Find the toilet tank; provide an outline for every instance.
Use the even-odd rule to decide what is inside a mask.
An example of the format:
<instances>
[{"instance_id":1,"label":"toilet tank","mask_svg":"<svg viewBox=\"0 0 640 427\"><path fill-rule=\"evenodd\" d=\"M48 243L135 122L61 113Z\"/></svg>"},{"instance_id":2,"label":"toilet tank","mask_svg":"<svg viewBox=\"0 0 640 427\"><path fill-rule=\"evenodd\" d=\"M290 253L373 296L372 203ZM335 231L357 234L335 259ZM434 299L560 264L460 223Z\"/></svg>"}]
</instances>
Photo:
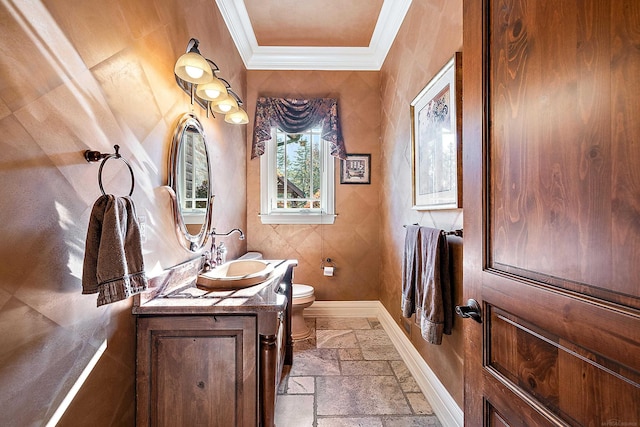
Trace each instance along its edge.
<instances>
[{"instance_id":1,"label":"toilet tank","mask_svg":"<svg viewBox=\"0 0 640 427\"><path fill-rule=\"evenodd\" d=\"M261 260L264 258L263 257L262 253L258 252L248 252L246 253L237 259L241 259L245 260L248 259Z\"/></svg>"}]
</instances>

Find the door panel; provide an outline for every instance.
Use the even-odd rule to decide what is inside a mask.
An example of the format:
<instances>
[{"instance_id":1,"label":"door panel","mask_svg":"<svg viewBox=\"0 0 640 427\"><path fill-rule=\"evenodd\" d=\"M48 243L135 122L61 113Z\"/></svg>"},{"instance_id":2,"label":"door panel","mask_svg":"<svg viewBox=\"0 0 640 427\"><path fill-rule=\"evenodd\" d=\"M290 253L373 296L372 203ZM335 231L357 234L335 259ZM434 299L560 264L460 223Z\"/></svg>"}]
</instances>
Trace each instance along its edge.
<instances>
[{"instance_id":1,"label":"door panel","mask_svg":"<svg viewBox=\"0 0 640 427\"><path fill-rule=\"evenodd\" d=\"M464 299L475 298L483 307L483 323L465 322L465 425L527 426L538 425L640 425L640 249L640 77L640 3L636 0L464 0L464 48L463 159L465 207Z\"/></svg>"},{"instance_id":2,"label":"door panel","mask_svg":"<svg viewBox=\"0 0 640 427\"><path fill-rule=\"evenodd\" d=\"M153 334L151 345L153 349L151 371L156 374L151 378L156 385L154 399L157 410L157 426L174 426L185 422L200 425L220 426L237 424L236 414L242 402L238 401L236 394L231 392L241 380L237 378L238 372L242 373L242 332L233 334L207 331L199 333L195 331L173 331L169 334Z\"/></svg>"},{"instance_id":3,"label":"door panel","mask_svg":"<svg viewBox=\"0 0 640 427\"><path fill-rule=\"evenodd\" d=\"M494 427L508 427L508 425L504 420L500 414L496 412L493 408L489 407L489 426Z\"/></svg>"},{"instance_id":4,"label":"door panel","mask_svg":"<svg viewBox=\"0 0 640 427\"><path fill-rule=\"evenodd\" d=\"M598 420L602 423L616 418L623 413L631 415L630 419L640 419L640 390L638 374L617 363L542 330L496 308L489 307L487 318L490 329L487 345L488 357L487 369L509 388L531 400L535 404L540 404L570 425L587 425ZM615 390L615 393L608 393L604 390Z\"/></svg>"},{"instance_id":5,"label":"door panel","mask_svg":"<svg viewBox=\"0 0 640 427\"><path fill-rule=\"evenodd\" d=\"M518 281L508 277L503 277L486 271L483 276L484 281L483 296L486 303L517 315L524 322L533 325L553 336L561 337L579 346L590 349L594 352L612 360L617 360L619 364L636 370L640 369L640 326L638 311L603 301L597 301L583 297L576 293L565 292L528 281Z\"/></svg>"},{"instance_id":6,"label":"door panel","mask_svg":"<svg viewBox=\"0 0 640 427\"><path fill-rule=\"evenodd\" d=\"M638 44L639 2L587 0L581 1L510 1L492 0L487 14L490 34L488 42L490 149L490 239L489 264L494 268L538 280L545 279L557 286L586 293L612 297L615 293L636 297L627 301L637 303L640 290L633 278L637 277L640 241L640 200L640 174L634 164L640 164L640 152L631 132L638 129L637 116L629 116L629 109L639 112L637 97L640 57L635 46L624 49L624 44ZM629 17L619 17L625 10L631 12ZM616 29L628 27L628 34Z\"/></svg>"}]
</instances>

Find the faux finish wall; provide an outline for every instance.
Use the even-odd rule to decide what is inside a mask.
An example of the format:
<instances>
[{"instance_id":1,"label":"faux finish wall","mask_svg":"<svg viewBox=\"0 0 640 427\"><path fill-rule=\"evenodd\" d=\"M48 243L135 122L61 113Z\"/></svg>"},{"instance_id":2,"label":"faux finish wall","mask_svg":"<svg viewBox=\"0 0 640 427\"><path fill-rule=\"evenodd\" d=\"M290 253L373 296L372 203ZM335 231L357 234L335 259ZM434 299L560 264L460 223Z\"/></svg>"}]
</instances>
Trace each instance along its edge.
<instances>
[{"instance_id":1,"label":"faux finish wall","mask_svg":"<svg viewBox=\"0 0 640 427\"><path fill-rule=\"evenodd\" d=\"M251 118L247 131L249 147L252 139L252 126L257 96L290 97L333 97L337 99L344 140L349 153L370 153L372 160L371 185L339 184L340 161L335 159L336 175L336 211L338 215L333 225L263 225L258 215L260 211L260 162L258 158L250 160L250 149L247 150L247 209L248 249L262 251L267 258L296 258L299 264L295 271L295 282L314 285L317 300L379 300L380 257L379 230L380 218L379 199L382 189L380 176L380 113L379 72L286 71L249 71L247 73L247 110ZM322 258L332 258L337 267L335 277L325 277L320 266Z\"/></svg>"},{"instance_id":2,"label":"faux finish wall","mask_svg":"<svg viewBox=\"0 0 640 427\"><path fill-rule=\"evenodd\" d=\"M462 48L462 0L425 0L413 2L381 71L382 116L381 121L382 181L380 202L381 220L381 287L380 300L395 319L400 321L401 273L404 233L402 225L414 223L449 230L462 228L462 209L438 211L416 211L412 209L411 166L410 103L447 61ZM429 365L461 407L463 390L463 335L461 321L454 318L453 335L444 337L442 346L431 345L422 341L415 325L412 332L413 341ZM454 292L459 304L462 297L462 284L459 280ZM461 265L457 265L457 271L461 271Z\"/></svg>"},{"instance_id":3,"label":"faux finish wall","mask_svg":"<svg viewBox=\"0 0 640 427\"><path fill-rule=\"evenodd\" d=\"M130 300L96 308L96 295L81 295L81 278L86 230L92 205L100 194L97 180L98 164L87 164L82 155L87 148L111 153L116 143L135 171L136 185L133 197L139 215L146 215L147 239L143 246L146 268L151 274L195 256L178 246L166 192L168 151L177 117L191 109L188 96L176 87L172 67L192 36L200 39L202 53L216 61L225 77L243 96L246 71L214 2L207 0L131 0L35 1L17 0L0 4L0 184L0 393L0 426L45 425L95 354L98 360L59 425L134 425L135 395L135 325ZM207 133L214 171L215 223L219 230L245 226L246 208L245 186L246 128L226 124L222 118L207 118L196 108ZM110 160L105 167L105 191L124 195L129 189L128 171L119 168L120 161ZM228 238L231 257L245 250L242 242Z\"/></svg>"}]
</instances>

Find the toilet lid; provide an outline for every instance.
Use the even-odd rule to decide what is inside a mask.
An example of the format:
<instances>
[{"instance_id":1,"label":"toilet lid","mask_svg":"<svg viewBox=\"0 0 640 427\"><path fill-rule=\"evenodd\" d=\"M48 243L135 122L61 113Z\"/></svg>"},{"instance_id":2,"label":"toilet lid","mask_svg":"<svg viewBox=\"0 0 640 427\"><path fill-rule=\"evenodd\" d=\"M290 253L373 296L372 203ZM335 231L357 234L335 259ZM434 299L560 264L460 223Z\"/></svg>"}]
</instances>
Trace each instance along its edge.
<instances>
[{"instance_id":1,"label":"toilet lid","mask_svg":"<svg viewBox=\"0 0 640 427\"><path fill-rule=\"evenodd\" d=\"M300 284L293 284L292 295L295 298L300 298L310 296L314 294L314 289L312 286Z\"/></svg>"}]
</instances>

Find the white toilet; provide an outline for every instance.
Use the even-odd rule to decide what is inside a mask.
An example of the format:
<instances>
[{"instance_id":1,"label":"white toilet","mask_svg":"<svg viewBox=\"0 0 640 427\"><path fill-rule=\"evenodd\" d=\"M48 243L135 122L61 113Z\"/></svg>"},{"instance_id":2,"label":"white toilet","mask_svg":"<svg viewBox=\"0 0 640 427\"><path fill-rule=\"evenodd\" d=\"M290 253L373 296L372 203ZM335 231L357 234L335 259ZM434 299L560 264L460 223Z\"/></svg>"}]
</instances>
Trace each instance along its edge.
<instances>
[{"instance_id":1,"label":"white toilet","mask_svg":"<svg viewBox=\"0 0 640 427\"><path fill-rule=\"evenodd\" d=\"M310 336L311 332L304 320L303 313L304 309L310 306L315 300L314 289L311 285L297 284L293 284L292 293L292 340L302 340L307 338Z\"/></svg>"},{"instance_id":2,"label":"white toilet","mask_svg":"<svg viewBox=\"0 0 640 427\"><path fill-rule=\"evenodd\" d=\"M302 340L307 338L311 335L311 330L307 326L304 320L303 313L304 309L310 306L315 300L314 289L311 285L297 284L293 284L292 295L292 340ZM260 260L264 258L261 252L248 252L238 259L255 259Z\"/></svg>"}]
</instances>

